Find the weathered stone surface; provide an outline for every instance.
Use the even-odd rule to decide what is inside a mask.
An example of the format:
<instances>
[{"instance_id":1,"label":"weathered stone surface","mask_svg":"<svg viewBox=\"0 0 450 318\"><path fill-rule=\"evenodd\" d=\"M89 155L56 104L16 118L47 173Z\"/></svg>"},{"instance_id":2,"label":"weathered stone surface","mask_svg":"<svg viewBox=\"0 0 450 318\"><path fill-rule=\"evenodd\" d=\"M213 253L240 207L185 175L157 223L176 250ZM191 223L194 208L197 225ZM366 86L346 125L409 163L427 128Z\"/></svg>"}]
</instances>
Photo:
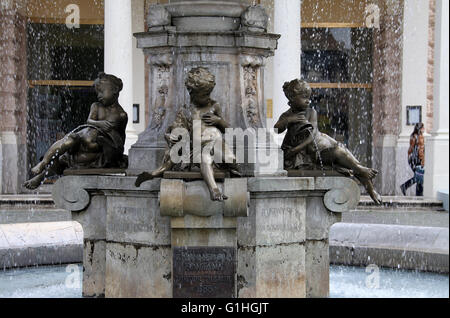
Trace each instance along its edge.
<instances>
[{"instance_id":1,"label":"weathered stone surface","mask_svg":"<svg viewBox=\"0 0 450 318\"><path fill-rule=\"evenodd\" d=\"M306 285L306 298L325 298L329 296L329 248L328 239L323 240L307 240L305 247L305 253L306 263L305 267Z\"/></svg>"},{"instance_id":2,"label":"weathered stone surface","mask_svg":"<svg viewBox=\"0 0 450 318\"><path fill-rule=\"evenodd\" d=\"M160 26L166 26L171 24L171 15L163 5L156 4L149 6L149 8L147 18L147 24L149 28L150 29Z\"/></svg>"},{"instance_id":3,"label":"weathered stone surface","mask_svg":"<svg viewBox=\"0 0 450 318\"><path fill-rule=\"evenodd\" d=\"M251 193L251 204L248 218L238 218L237 234L238 238L238 262L237 283L238 297L327 297L329 289L329 268L328 235L330 226L340 220L340 213L333 213L326 208L323 201L325 193L336 193L331 189L339 189L346 186L353 190L352 196L359 196L359 188L353 187L354 181L344 178L329 177L325 179L310 177L308 178L255 178L249 179L249 189ZM274 259L275 255L269 253L288 254L280 268L287 270L278 272ZM273 271L273 276L265 277L270 271L260 270L266 267ZM286 290L278 287L282 285L287 286ZM295 259L289 258L293 255L297 255Z\"/></svg>"},{"instance_id":4,"label":"weathered stone surface","mask_svg":"<svg viewBox=\"0 0 450 318\"><path fill-rule=\"evenodd\" d=\"M170 244L170 237L169 218L161 216L159 212L158 199L156 195L149 197L137 197L132 195L125 197L114 197L116 196L107 197L107 208L106 237L108 241L115 242L160 245L166 245Z\"/></svg>"},{"instance_id":5,"label":"weathered stone surface","mask_svg":"<svg viewBox=\"0 0 450 318\"><path fill-rule=\"evenodd\" d=\"M260 5L255 5L247 8L245 12L241 15L241 22L243 30L247 30L251 32L266 32L268 23L268 16L264 8Z\"/></svg>"},{"instance_id":6,"label":"weathered stone surface","mask_svg":"<svg viewBox=\"0 0 450 318\"><path fill-rule=\"evenodd\" d=\"M271 198L265 199L259 198L255 198L252 204L254 204L256 233L255 241L256 245L272 245L298 243L303 243L306 238L305 217L306 213L306 198L298 197L296 198Z\"/></svg>"},{"instance_id":7,"label":"weathered stone surface","mask_svg":"<svg viewBox=\"0 0 450 318\"><path fill-rule=\"evenodd\" d=\"M212 201L208 188L203 180L187 182L177 179L164 179L161 181L160 204L161 215L166 216L178 217L186 215L209 216L220 214L227 216L246 216L249 203L249 195L247 191L247 181L244 177L243 179L225 179L223 183L218 183L219 188L229 198L223 202Z\"/></svg>"},{"instance_id":8,"label":"weathered stone surface","mask_svg":"<svg viewBox=\"0 0 450 318\"><path fill-rule=\"evenodd\" d=\"M171 251L170 246L151 246L120 243L113 243L107 242L105 282L106 284L105 297L123 297L128 298L132 297L155 298L167 298L172 296L171 283Z\"/></svg>"},{"instance_id":9,"label":"weathered stone surface","mask_svg":"<svg viewBox=\"0 0 450 318\"><path fill-rule=\"evenodd\" d=\"M105 193L112 190L112 192L121 191L132 191L137 188L134 185L135 179L134 177L112 176L67 176L57 180L53 187L52 196L56 205L61 208L72 211L81 211L89 205L90 195L87 193L100 189ZM156 179L145 183L141 187L140 191L146 193L149 191L159 191L160 179Z\"/></svg>"},{"instance_id":10,"label":"weathered stone surface","mask_svg":"<svg viewBox=\"0 0 450 318\"><path fill-rule=\"evenodd\" d=\"M329 238L329 230L332 225L336 223L341 221L341 213L335 213L331 212L324 206L323 202L323 198L319 196L315 197L310 196L306 198L306 240L323 240Z\"/></svg>"},{"instance_id":11,"label":"weathered stone surface","mask_svg":"<svg viewBox=\"0 0 450 318\"><path fill-rule=\"evenodd\" d=\"M314 178L287 178L279 177L267 178L261 177L263 178L248 178L248 185L249 191L254 192L280 192L297 191L314 190Z\"/></svg>"},{"instance_id":12,"label":"weathered stone surface","mask_svg":"<svg viewBox=\"0 0 450 318\"><path fill-rule=\"evenodd\" d=\"M102 240L96 240L84 239L83 266L83 289L82 293L83 297L105 297L105 283L106 261L106 241Z\"/></svg>"},{"instance_id":13,"label":"weathered stone surface","mask_svg":"<svg viewBox=\"0 0 450 318\"><path fill-rule=\"evenodd\" d=\"M285 246L285 248L279 247L239 247L238 252L237 283L237 292L238 298L304 298L306 295L304 252L304 246Z\"/></svg>"},{"instance_id":14,"label":"weathered stone surface","mask_svg":"<svg viewBox=\"0 0 450 318\"><path fill-rule=\"evenodd\" d=\"M15 5L16 1L11 1L8 3L2 3L0 6L7 6L0 10L0 106L0 193L22 193L22 183L25 181L27 169L27 152L26 150L27 126L26 122L27 118L27 67L26 46L27 42L26 29L27 18L21 14Z\"/></svg>"},{"instance_id":15,"label":"weathered stone surface","mask_svg":"<svg viewBox=\"0 0 450 318\"><path fill-rule=\"evenodd\" d=\"M328 231L329 227L340 218L340 213L333 213L324 206L323 197L332 190L346 185L352 187L352 180L343 178L272 178L231 179L241 184L227 183L229 179L225 179L224 188L233 185L233 193L239 194L240 188L250 192L250 205L248 217L228 217L222 213L211 216L188 216L161 217L158 202L158 193L162 183L159 178L144 184L140 189L133 186L135 178L110 176L68 176L61 184L78 179L57 194L73 191L74 187L84 189L90 198L87 208L79 212L73 212L73 217L86 227L84 263L85 269L83 293L87 296L128 297L170 297L172 289L171 249L175 247L229 247L235 249L237 254L236 277L237 297L326 297L328 292Z\"/></svg>"},{"instance_id":16,"label":"weathered stone surface","mask_svg":"<svg viewBox=\"0 0 450 318\"><path fill-rule=\"evenodd\" d=\"M216 246L229 246L236 247L236 233L235 229L209 229L172 229L172 246Z\"/></svg>"},{"instance_id":17,"label":"weathered stone surface","mask_svg":"<svg viewBox=\"0 0 450 318\"><path fill-rule=\"evenodd\" d=\"M78 222L82 225L85 239L94 240L106 240L106 226L107 214L106 197L102 195L92 196L92 199L90 200L90 204L85 210L78 212L72 212L72 220Z\"/></svg>"},{"instance_id":18,"label":"weathered stone surface","mask_svg":"<svg viewBox=\"0 0 450 318\"><path fill-rule=\"evenodd\" d=\"M325 177L316 177L315 180L315 188L318 190L324 189L329 190L325 195L323 201L327 209L334 212L343 212L348 211L356 207L359 201L360 197L360 191L358 185L354 181L349 178Z\"/></svg>"},{"instance_id":19,"label":"weathered stone surface","mask_svg":"<svg viewBox=\"0 0 450 318\"><path fill-rule=\"evenodd\" d=\"M220 214L209 217L203 217L191 215L187 215L183 217L171 217L171 229L182 228L187 228L194 229L198 228L203 229L205 228L210 229L224 229L231 228L235 229L237 226L237 218L233 217L225 217Z\"/></svg>"},{"instance_id":20,"label":"weathered stone surface","mask_svg":"<svg viewBox=\"0 0 450 318\"><path fill-rule=\"evenodd\" d=\"M256 272L254 286L254 295L258 298L305 298L306 294L305 271L306 273L305 262L305 250L304 245L296 244L282 246L256 247L255 251L256 265L255 270ZM246 297L245 292L239 294L239 297Z\"/></svg>"}]
</instances>

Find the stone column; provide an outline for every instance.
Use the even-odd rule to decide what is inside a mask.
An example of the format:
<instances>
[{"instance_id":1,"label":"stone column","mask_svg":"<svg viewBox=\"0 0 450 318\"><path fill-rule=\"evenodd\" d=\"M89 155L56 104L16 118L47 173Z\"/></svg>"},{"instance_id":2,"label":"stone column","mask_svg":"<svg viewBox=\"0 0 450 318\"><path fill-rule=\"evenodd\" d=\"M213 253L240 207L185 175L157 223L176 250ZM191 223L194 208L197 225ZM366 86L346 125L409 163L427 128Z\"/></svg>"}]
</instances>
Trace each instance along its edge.
<instances>
[{"instance_id":1,"label":"stone column","mask_svg":"<svg viewBox=\"0 0 450 318\"><path fill-rule=\"evenodd\" d=\"M301 74L301 70L300 57L301 53L300 30L300 16L301 0L276 0L274 3L274 34L282 34L278 43L278 47L274 57L273 70L273 117L271 125L268 127L273 127L283 112L288 111L288 102L282 89L284 82L289 81L295 78L300 78ZM284 135L279 135L278 141L281 143Z\"/></svg>"},{"instance_id":2,"label":"stone column","mask_svg":"<svg viewBox=\"0 0 450 318\"><path fill-rule=\"evenodd\" d=\"M395 193L399 196L401 193L399 186L414 175L407 162L407 154L409 147L410 134L412 133L414 125L407 125L407 106L422 106L422 122L426 122L427 94L427 78L428 56L428 35L429 5L428 1L423 1L405 0L404 3L402 69L401 114L401 131L397 142L396 161ZM415 195L415 187L409 189L409 195Z\"/></svg>"},{"instance_id":3,"label":"stone column","mask_svg":"<svg viewBox=\"0 0 450 318\"><path fill-rule=\"evenodd\" d=\"M17 193L21 192L21 185L25 179L27 170L26 163L26 94L27 90L26 81L26 20L19 12L19 7L23 4L19 1L1 1L0 4L0 149L0 193Z\"/></svg>"},{"instance_id":4,"label":"stone column","mask_svg":"<svg viewBox=\"0 0 450 318\"><path fill-rule=\"evenodd\" d=\"M434 66L434 116L433 129L430 137L426 138L425 161L425 173L424 196L436 197L439 190L448 190L449 184L449 96L448 88L449 82L449 59L448 55L449 49L449 41L448 37L449 31L449 5L448 1L436 1L435 39Z\"/></svg>"},{"instance_id":5,"label":"stone column","mask_svg":"<svg viewBox=\"0 0 450 318\"><path fill-rule=\"evenodd\" d=\"M373 70L373 167L379 170L379 174L375 180L375 186L382 195L393 195L395 192L395 179L396 151L398 135L400 130L401 104L402 55L400 54L402 45L402 18L403 9L400 2L389 2L383 1L380 5L380 29L374 29Z\"/></svg>"},{"instance_id":6,"label":"stone column","mask_svg":"<svg viewBox=\"0 0 450 318\"><path fill-rule=\"evenodd\" d=\"M105 73L112 74L122 79L123 83L123 89L120 95L119 102L128 115L128 124L126 130L125 152L128 153L129 148L137 141L137 134L133 124L133 64L132 41L132 12L131 1L127 0L105 0L104 7L105 12L104 23L104 37L105 41L104 54L104 63Z\"/></svg>"}]
</instances>

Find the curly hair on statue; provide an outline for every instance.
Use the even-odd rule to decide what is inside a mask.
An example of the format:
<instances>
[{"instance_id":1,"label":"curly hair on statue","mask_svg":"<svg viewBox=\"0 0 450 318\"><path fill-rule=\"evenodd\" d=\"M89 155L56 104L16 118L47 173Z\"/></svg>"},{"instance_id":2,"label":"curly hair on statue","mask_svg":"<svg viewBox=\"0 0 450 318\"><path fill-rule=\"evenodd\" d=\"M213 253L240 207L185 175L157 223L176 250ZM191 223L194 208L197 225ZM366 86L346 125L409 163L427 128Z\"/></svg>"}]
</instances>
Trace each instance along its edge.
<instances>
[{"instance_id":1,"label":"curly hair on statue","mask_svg":"<svg viewBox=\"0 0 450 318\"><path fill-rule=\"evenodd\" d=\"M311 94L311 89L309 85L306 81L298 79L295 79L289 82L285 82L283 86L283 90L287 98L290 100L296 96L296 95L304 93L308 95L308 98Z\"/></svg>"},{"instance_id":2,"label":"curly hair on statue","mask_svg":"<svg viewBox=\"0 0 450 318\"><path fill-rule=\"evenodd\" d=\"M117 93L119 93L123 88L123 83L121 79L111 74L107 74L103 72L100 72L98 75L97 79L95 79L94 84L95 89L100 83L106 81L112 84Z\"/></svg>"},{"instance_id":3,"label":"curly hair on statue","mask_svg":"<svg viewBox=\"0 0 450 318\"><path fill-rule=\"evenodd\" d=\"M208 93L212 92L216 84L215 81L215 76L206 68L201 67L197 67L190 70L186 79L185 84L189 91L204 91Z\"/></svg>"}]
</instances>

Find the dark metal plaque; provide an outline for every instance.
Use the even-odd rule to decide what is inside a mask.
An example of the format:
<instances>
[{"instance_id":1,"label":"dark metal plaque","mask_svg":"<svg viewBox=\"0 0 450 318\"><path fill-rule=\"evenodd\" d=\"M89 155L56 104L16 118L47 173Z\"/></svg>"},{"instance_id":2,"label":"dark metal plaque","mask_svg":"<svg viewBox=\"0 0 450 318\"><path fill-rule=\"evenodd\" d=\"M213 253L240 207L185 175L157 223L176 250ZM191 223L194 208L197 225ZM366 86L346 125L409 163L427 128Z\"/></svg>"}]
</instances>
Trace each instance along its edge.
<instances>
[{"instance_id":1,"label":"dark metal plaque","mask_svg":"<svg viewBox=\"0 0 450 318\"><path fill-rule=\"evenodd\" d=\"M229 247L173 247L173 298L231 298L235 297L235 248Z\"/></svg>"}]
</instances>

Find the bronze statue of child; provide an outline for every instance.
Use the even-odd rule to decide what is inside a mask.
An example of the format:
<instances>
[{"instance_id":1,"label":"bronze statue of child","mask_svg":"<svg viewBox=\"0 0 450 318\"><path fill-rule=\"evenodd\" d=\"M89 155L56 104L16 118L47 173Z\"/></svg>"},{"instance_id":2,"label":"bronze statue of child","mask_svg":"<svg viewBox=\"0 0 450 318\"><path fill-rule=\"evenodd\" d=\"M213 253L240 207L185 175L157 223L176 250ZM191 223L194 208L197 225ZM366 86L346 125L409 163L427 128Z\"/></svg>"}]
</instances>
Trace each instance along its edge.
<instances>
[{"instance_id":1,"label":"bronze statue of child","mask_svg":"<svg viewBox=\"0 0 450 318\"><path fill-rule=\"evenodd\" d=\"M184 113L182 108L177 113L175 120L168 128L164 136L168 146L164 154L163 161L160 167L155 170L151 172L144 172L139 175L138 176L135 182L135 186L138 187L143 183L154 178L162 177L165 171L170 171L175 165L170 156L172 147L179 142L181 142L181 136L177 135L175 130L178 128L185 129L189 132L192 130L190 126L189 120Z\"/></svg>"},{"instance_id":2,"label":"bronze statue of child","mask_svg":"<svg viewBox=\"0 0 450 318\"><path fill-rule=\"evenodd\" d=\"M337 171L342 172L346 169L350 170L353 174L365 187L374 202L381 205L382 201L381 196L375 191L372 180L377 175L378 171L374 169L363 166L343 144L339 143L329 136L320 132L317 125L317 112L310 107L311 87L303 80L296 79L284 84L283 89L285 94L289 101L290 109L281 115L275 126L278 130L278 133L282 133L288 129L282 145L285 158L285 169L293 168L293 159L300 153L305 154L313 163L334 167Z\"/></svg>"},{"instance_id":3,"label":"bronze statue of child","mask_svg":"<svg viewBox=\"0 0 450 318\"><path fill-rule=\"evenodd\" d=\"M24 186L29 189L34 189L38 187L44 179L46 175L62 174L63 170L67 168L126 168L126 158L123 154L125 139L125 131L128 120L127 114L118 103L119 92L123 89L123 84L121 80L113 75L100 73L98 77L94 82L94 86L97 94L98 101L91 105L89 116L85 125L81 125L53 144L45 154L40 162L34 167L31 170L35 177L25 182Z\"/></svg>"},{"instance_id":4,"label":"bronze statue of child","mask_svg":"<svg viewBox=\"0 0 450 318\"><path fill-rule=\"evenodd\" d=\"M190 131L192 143L202 145L198 150L194 148L190 158L200 158L200 170L210 192L211 200L216 201L222 201L228 199L219 189L215 181L213 168L215 155L219 156L227 166L232 174L240 175L238 166L235 162L234 154L223 140L223 135L226 129L230 125L223 119L220 106L217 102L211 99L210 95L216 84L214 75L209 72L206 68L198 67L189 71L185 84L190 96L191 102L189 123L191 123L196 120L200 121L200 135L198 136ZM151 173L145 172L138 176L135 185L138 186L145 181L157 177L161 177L165 171L173 168L173 163L169 163L168 160L164 160L162 166ZM222 147L214 147L219 140L222 142ZM171 147L173 138L169 138L169 147ZM169 129L170 130L180 125L172 125ZM167 150L165 158L167 159L170 150ZM220 154L214 154L214 151L220 151ZM168 131L166 137L172 134ZM176 117L179 119L179 113Z\"/></svg>"}]
</instances>

